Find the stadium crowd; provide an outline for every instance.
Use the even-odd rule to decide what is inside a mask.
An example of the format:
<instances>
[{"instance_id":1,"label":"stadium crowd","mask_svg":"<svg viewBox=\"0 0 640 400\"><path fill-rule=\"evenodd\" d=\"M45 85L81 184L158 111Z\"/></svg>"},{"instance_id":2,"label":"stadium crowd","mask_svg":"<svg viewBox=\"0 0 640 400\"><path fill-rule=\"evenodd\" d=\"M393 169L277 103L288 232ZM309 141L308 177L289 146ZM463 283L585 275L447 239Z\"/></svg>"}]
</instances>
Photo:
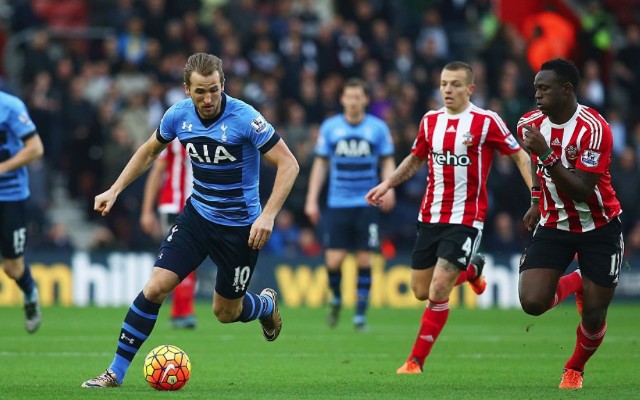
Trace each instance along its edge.
<instances>
[{"instance_id":1,"label":"stadium crowd","mask_svg":"<svg viewBox=\"0 0 640 400\"><path fill-rule=\"evenodd\" d=\"M114 180L137 147L158 127L165 108L186 96L180 83L186 57L193 52L212 52L223 59L226 92L253 105L271 122L295 154L302 169L292 192L279 218L267 251L287 255L320 255L319 236L304 215L304 202L319 124L325 117L340 112L339 93L346 77L362 77L371 87L370 112L386 121L392 130L398 163L407 155L418 131L417 125L425 111L441 107L438 92L441 67L452 59L467 61L474 67L476 88L472 98L475 105L497 111L514 133L519 116L533 108L533 77L537 67L528 50L543 26L535 25L531 36L497 19L493 1L293 0L91 0L67 0L63 7L51 0L9 0L10 17L4 20L5 38L20 37L15 54L4 54L4 63L19 68L5 68L4 90L19 94L25 101L46 147L44 163L32 167L31 234L33 248L69 247L63 229L47 218L54 176L61 177L71 197L84 207L85 218L106 226L95 233L93 247L128 250L155 249L156 242L140 232L139 220L144 178L126 190L108 219L99 219L93 208L94 196ZM640 16L620 8L630 1L590 1L575 9L582 27L569 54L581 69L580 103L596 108L610 121L614 136L613 185L622 203L627 252L640 252ZM497 157L489 179L490 207L482 246L487 253L521 253L529 235L521 221L529 203L529 193L509 157ZM426 169L397 189L398 207L382 219L383 253L410 249L415 237L416 211L425 189ZM264 165L262 179L270 179L274 171Z\"/></svg>"}]
</instances>

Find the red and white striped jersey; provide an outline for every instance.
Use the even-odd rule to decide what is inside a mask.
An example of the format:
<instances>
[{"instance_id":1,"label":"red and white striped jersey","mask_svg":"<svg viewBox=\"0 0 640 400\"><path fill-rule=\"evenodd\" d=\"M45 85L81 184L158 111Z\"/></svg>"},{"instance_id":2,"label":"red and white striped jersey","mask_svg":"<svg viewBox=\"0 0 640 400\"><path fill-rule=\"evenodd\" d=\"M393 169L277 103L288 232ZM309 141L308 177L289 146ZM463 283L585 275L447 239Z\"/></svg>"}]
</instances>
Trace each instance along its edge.
<instances>
[{"instance_id":1,"label":"red and white striped jersey","mask_svg":"<svg viewBox=\"0 0 640 400\"><path fill-rule=\"evenodd\" d=\"M609 124L596 110L579 104L575 113L567 122L561 125L554 124L538 110L529 112L521 117L518 123L518 136L523 137L523 125L532 125L539 128L548 145L561 160L563 166L570 170L578 169L602 175L594 190L586 202L576 202L557 188L549 174L542 168L537 156L532 153L532 160L538 164L537 173L542 191L539 203L541 215L540 226L575 232L589 231L604 225L621 213L621 208L611 184L611 176L609 171L613 141Z\"/></svg>"},{"instance_id":2,"label":"red and white striped jersey","mask_svg":"<svg viewBox=\"0 0 640 400\"><path fill-rule=\"evenodd\" d=\"M158 198L158 212L164 213L178 214L183 208L188 197L192 194L193 179L190 160L187 156L186 152L181 144L179 140L173 140L167 147L158 157L158 159L166 161L167 165L161 189Z\"/></svg>"},{"instance_id":3,"label":"red and white striped jersey","mask_svg":"<svg viewBox=\"0 0 640 400\"><path fill-rule=\"evenodd\" d=\"M411 150L415 156L428 159L429 173L426 190L417 220L427 223L439 223L462 224L482 229L488 205L486 183L493 159L495 150L507 155L513 154L520 150L520 146L503 121L495 112L485 110L471 104L466 110L456 115L447 114L445 108L428 112L422 119L417 137Z\"/></svg>"}]
</instances>

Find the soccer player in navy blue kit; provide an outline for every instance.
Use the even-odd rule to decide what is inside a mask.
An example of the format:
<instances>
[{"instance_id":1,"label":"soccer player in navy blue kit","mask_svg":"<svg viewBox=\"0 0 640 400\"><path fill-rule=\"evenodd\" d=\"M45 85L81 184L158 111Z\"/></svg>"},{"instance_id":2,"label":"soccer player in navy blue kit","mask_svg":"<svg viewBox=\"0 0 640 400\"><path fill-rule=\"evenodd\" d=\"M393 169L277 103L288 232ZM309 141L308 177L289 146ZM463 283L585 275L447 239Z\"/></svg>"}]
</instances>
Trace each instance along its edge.
<instances>
[{"instance_id":1,"label":"soccer player in navy blue kit","mask_svg":"<svg viewBox=\"0 0 640 400\"><path fill-rule=\"evenodd\" d=\"M24 263L24 255L27 236L26 224L26 201L30 195L27 165L44 154L43 144L31 119L24 103L18 98L3 92L0 92L0 160L0 253L2 257L1 264L6 274L16 281L24 295L25 327L29 333L33 333L39 328L41 321L41 314L37 287L31 273L30 265Z\"/></svg>"},{"instance_id":2,"label":"soccer player in navy blue kit","mask_svg":"<svg viewBox=\"0 0 640 400\"><path fill-rule=\"evenodd\" d=\"M197 53L189 57L184 69L184 89L189 98L176 103L165 112L159 127L136 152L110 189L95 197L95 210L106 216L122 191L148 169L167 144L177 138L184 147L192 163L194 185L191 197L163 240L151 277L128 311L118 337L118 344L113 361L104 373L83 383L83 387L116 387L121 385L132 360L153 329L162 303L174 288L209 256L218 267L212 310L221 323L260 321L265 340L272 341L278 337L282 324L275 290L268 288L257 294L247 291L260 251L270 238L275 218L289 193L299 171L296 159L271 125L253 107L224 93L224 75L221 59L211 54ZM259 168L261 155L278 170L271 195L262 209L259 197Z\"/></svg>"},{"instance_id":3,"label":"soccer player in navy blue kit","mask_svg":"<svg viewBox=\"0 0 640 400\"><path fill-rule=\"evenodd\" d=\"M342 302L341 287L342 278L341 267L348 251L355 251L358 270L356 311L353 321L357 330L367 330L365 313L367 308L371 283L371 252L379 248L378 210L369 207L365 199L366 193L380 182L379 175L384 179L392 174L395 168L393 144L389 128L383 120L365 112L369 101L367 83L355 77L346 81L340 99L344 112L329 118L322 123L316 149L316 153L309 180L305 211L311 222L317 224L320 218L319 196L327 175L330 175L327 205L323 219L325 231L323 239L329 286L333 296L330 303L331 310L326 322L333 328L337 323ZM395 205L395 195L393 191L388 191L380 206L381 211L390 211Z\"/></svg>"}]
</instances>

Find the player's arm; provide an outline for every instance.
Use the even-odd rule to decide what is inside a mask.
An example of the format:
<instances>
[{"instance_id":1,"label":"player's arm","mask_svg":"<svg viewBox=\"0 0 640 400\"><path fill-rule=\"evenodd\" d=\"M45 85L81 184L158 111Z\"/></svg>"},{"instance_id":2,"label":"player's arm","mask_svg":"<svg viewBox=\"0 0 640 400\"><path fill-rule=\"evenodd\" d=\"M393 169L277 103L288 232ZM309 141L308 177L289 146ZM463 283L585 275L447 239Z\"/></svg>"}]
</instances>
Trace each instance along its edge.
<instances>
[{"instance_id":1,"label":"player's arm","mask_svg":"<svg viewBox=\"0 0 640 400\"><path fill-rule=\"evenodd\" d=\"M532 179L532 175L535 175L531 168L531 160L527 152L521 148L518 152L510 155L510 156L515 163L521 174L525 183L529 188L533 186Z\"/></svg>"},{"instance_id":2,"label":"player's arm","mask_svg":"<svg viewBox=\"0 0 640 400\"><path fill-rule=\"evenodd\" d=\"M319 197L327 176L329 167L329 159L321 156L316 156L312 165L309 179L306 199L305 204L305 213L309 219L313 224L317 224L320 216L319 205Z\"/></svg>"},{"instance_id":3,"label":"player's arm","mask_svg":"<svg viewBox=\"0 0 640 400\"><path fill-rule=\"evenodd\" d=\"M601 175L598 173L593 173L578 169L574 172L564 167L558 158L552 154L549 156L550 149L540 131L537 127L530 125L525 125L524 128L528 132L524 136L523 144L531 151L535 153L541 160L546 154L549 160L555 158L554 162L545 167L547 173L550 175L558 189L568 196L573 200L577 202L584 202L592 195Z\"/></svg>"},{"instance_id":4,"label":"player's arm","mask_svg":"<svg viewBox=\"0 0 640 400\"><path fill-rule=\"evenodd\" d=\"M526 213L523 219L525 226L528 231L533 231L538 223L541 215L539 207L540 186L540 182L539 178L537 174L537 164L531 158L529 164L530 171L530 175L532 180L531 191L532 196L529 210Z\"/></svg>"},{"instance_id":5,"label":"player's arm","mask_svg":"<svg viewBox=\"0 0 640 400\"><path fill-rule=\"evenodd\" d=\"M269 239L273 230L274 222L276 216L282 207L294 183L299 171L299 166L297 160L283 140L279 140L271 149L264 154L265 159L271 164L276 167L276 175L271 194L260 215L252 225L249 237L249 246L255 250L261 249Z\"/></svg>"},{"instance_id":6,"label":"player's arm","mask_svg":"<svg viewBox=\"0 0 640 400\"><path fill-rule=\"evenodd\" d=\"M547 169L555 184L561 191L569 196L573 200L577 202L586 202L588 199L594 192L595 187L599 181L601 175L598 173L592 173L578 169L575 169L575 173L564 167L561 163L558 163L554 166Z\"/></svg>"},{"instance_id":7,"label":"player's arm","mask_svg":"<svg viewBox=\"0 0 640 400\"><path fill-rule=\"evenodd\" d=\"M0 163L0 174L12 171L28 164L34 160L41 157L44 153L44 147L42 142L40 136L36 133L24 140L24 147L19 150L18 152L8 159Z\"/></svg>"},{"instance_id":8,"label":"player's arm","mask_svg":"<svg viewBox=\"0 0 640 400\"><path fill-rule=\"evenodd\" d=\"M155 131L148 140L139 147L111 187L107 191L95 197L94 210L100 212L102 216L106 216L109 212L116 200L119 194L130 184L146 171L147 171L153 162L169 143L165 143L158 141Z\"/></svg>"},{"instance_id":9,"label":"player's arm","mask_svg":"<svg viewBox=\"0 0 640 400\"><path fill-rule=\"evenodd\" d=\"M145 184L144 193L142 202L140 222L142 230L146 233L150 235L154 233L157 226L157 220L155 210L156 198L162 184L164 173L167 167L167 161L161 157L161 158L155 160L147 177Z\"/></svg>"},{"instance_id":10,"label":"player's arm","mask_svg":"<svg viewBox=\"0 0 640 400\"><path fill-rule=\"evenodd\" d=\"M386 156L381 161L381 180L386 180L392 176L396 168L395 161L393 156ZM382 211L387 212L393 209L396 205L396 201L395 190L391 187L383 197L382 196L380 207Z\"/></svg>"},{"instance_id":11,"label":"player's arm","mask_svg":"<svg viewBox=\"0 0 640 400\"><path fill-rule=\"evenodd\" d=\"M391 189L396 187L410 178L427 162L427 159L419 157L412 153L410 153L393 172L389 177L385 179L378 185L369 191L366 196L366 199L369 204L373 206L379 206L382 202L382 197Z\"/></svg>"}]
</instances>

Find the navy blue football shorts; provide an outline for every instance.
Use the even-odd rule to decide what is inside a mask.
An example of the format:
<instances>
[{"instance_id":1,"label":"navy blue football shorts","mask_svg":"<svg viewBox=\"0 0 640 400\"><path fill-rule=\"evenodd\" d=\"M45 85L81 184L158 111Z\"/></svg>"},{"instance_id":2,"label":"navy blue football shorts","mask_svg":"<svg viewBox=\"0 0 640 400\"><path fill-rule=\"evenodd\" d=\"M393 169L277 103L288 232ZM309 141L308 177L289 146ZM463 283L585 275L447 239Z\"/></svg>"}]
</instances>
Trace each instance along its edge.
<instances>
[{"instance_id":1,"label":"navy blue football shorts","mask_svg":"<svg viewBox=\"0 0 640 400\"><path fill-rule=\"evenodd\" d=\"M326 249L336 249L376 251L379 247L379 213L378 209L368 206L362 207L334 208L328 207L324 212L325 233L323 237L323 244Z\"/></svg>"},{"instance_id":2,"label":"navy blue football shorts","mask_svg":"<svg viewBox=\"0 0 640 400\"><path fill-rule=\"evenodd\" d=\"M578 233L538 226L533 235L531 242L522 255L520 263L520 271L538 268L547 268L556 269L564 272L574 259L577 253L579 268L581 273L599 286L610 288L616 287L618 282L620 270L622 264L624 248L622 230L622 224L619 218L614 218L607 224L590 231Z\"/></svg>"},{"instance_id":3,"label":"navy blue football shorts","mask_svg":"<svg viewBox=\"0 0 640 400\"><path fill-rule=\"evenodd\" d=\"M218 294L228 299L240 298L246 293L257 261L259 251L251 249L248 245L248 240L251 226L227 226L208 221L195 210L188 200L185 207L167 233L161 245L155 265L162 268L175 272L181 280L198 268L208 255L217 267L216 285L215 289Z\"/></svg>"},{"instance_id":4,"label":"navy blue football shorts","mask_svg":"<svg viewBox=\"0 0 640 400\"><path fill-rule=\"evenodd\" d=\"M18 258L24 255L27 237L26 222L26 200L18 201L0 201L0 251L3 258L12 259Z\"/></svg>"},{"instance_id":5,"label":"navy blue football shorts","mask_svg":"<svg viewBox=\"0 0 640 400\"><path fill-rule=\"evenodd\" d=\"M477 250L482 236L482 231L476 228L460 224L427 223L417 222L417 236L413 250L411 268L418 270L424 270L435 266L438 258L444 259L455 265L461 270L465 270L468 266L472 257Z\"/></svg>"}]
</instances>

